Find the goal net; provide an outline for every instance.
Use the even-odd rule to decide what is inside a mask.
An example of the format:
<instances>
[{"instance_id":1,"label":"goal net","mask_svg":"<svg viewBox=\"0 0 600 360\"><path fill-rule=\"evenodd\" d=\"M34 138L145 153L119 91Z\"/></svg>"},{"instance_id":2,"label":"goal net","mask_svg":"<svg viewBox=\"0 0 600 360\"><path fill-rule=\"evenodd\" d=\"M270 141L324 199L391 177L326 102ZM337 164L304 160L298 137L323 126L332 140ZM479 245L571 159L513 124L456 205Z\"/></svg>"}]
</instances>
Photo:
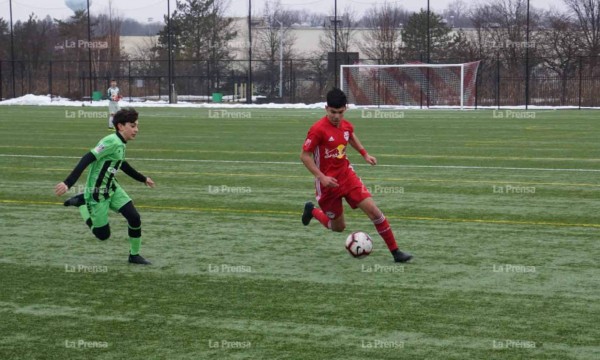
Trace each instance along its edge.
<instances>
[{"instance_id":1,"label":"goal net","mask_svg":"<svg viewBox=\"0 0 600 360\"><path fill-rule=\"evenodd\" d=\"M480 61L460 64L426 64L422 63L395 65L341 65L340 88L348 95L348 102L358 105L369 105L380 106L385 105L415 107L435 107L458 108L473 107L475 103L475 95L477 72Z\"/></svg>"}]
</instances>

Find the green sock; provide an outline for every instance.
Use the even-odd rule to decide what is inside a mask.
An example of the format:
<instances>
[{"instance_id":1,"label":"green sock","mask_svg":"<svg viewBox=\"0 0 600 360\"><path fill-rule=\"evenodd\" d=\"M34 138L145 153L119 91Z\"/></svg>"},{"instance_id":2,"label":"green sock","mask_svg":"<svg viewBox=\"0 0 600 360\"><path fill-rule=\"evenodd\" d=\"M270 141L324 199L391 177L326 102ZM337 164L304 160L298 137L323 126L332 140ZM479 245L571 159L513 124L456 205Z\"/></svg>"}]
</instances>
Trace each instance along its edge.
<instances>
[{"instance_id":1,"label":"green sock","mask_svg":"<svg viewBox=\"0 0 600 360\"><path fill-rule=\"evenodd\" d=\"M80 206L79 209L80 213L86 224L91 230L93 227L92 221L87 206L83 205L84 206Z\"/></svg>"},{"instance_id":2,"label":"green sock","mask_svg":"<svg viewBox=\"0 0 600 360\"><path fill-rule=\"evenodd\" d=\"M133 255L138 255L141 247L141 237L135 238L131 237L129 238L130 246L130 254Z\"/></svg>"},{"instance_id":3,"label":"green sock","mask_svg":"<svg viewBox=\"0 0 600 360\"><path fill-rule=\"evenodd\" d=\"M88 209L86 205L81 205L83 206L79 206L79 208L78 208L82 217L84 221L88 221L86 220L90 219L90 215Z\"/></svg>"}]
</instances>

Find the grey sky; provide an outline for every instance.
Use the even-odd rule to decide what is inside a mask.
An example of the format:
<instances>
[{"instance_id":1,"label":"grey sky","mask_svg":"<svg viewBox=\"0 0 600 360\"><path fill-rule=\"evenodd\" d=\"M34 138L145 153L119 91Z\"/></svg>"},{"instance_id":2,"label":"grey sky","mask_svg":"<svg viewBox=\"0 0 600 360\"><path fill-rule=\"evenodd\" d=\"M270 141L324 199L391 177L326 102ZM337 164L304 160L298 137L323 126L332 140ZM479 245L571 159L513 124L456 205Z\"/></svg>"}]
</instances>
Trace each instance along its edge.
<instances>
[{"instance_id":1,"label":"grey sky","mask_svg":"<svg viewBox=\"0 0 600 360\"><path fill-rule=\"evenodd\" d=\"M65 19L73 13L65 4L65 0L12 0L14 21L19 20L26 20L29 14L34 13L41 19L48 15L54 18ZM112 1L112 6L122 18L130 17L145 23L150 17L155 21L160 21L167 12L167 0L123 0L119 1ZM282 5L288 9L305 9L326 14L334 9L334 0L281 0ZM359 16L375 4L383 4L385 0L337 0L339 12L349 6ZM231 0L227 13L233 16L246 16L248 12L248 0ZM530 0L530 6L545 9L553 7L559 9L566 9L562 0ZM388 4L398 4L409 10L416 10L427 7L427 0L415 0L411 1L405 0L397 1L387 0ZM108 13L109 0L91 0L91 13ZM454 0L430 0L430 6L432 10L441 12ZM0 17L9 20L9 0L0 0ZM252 0L253 14L260 15L267 0ZM481 3L488 0L463 0L466 4ZM175 5L175 0L170 0L172 10ZM84 6L87 0L79 0Z\"/></svg>"}]
</instances>

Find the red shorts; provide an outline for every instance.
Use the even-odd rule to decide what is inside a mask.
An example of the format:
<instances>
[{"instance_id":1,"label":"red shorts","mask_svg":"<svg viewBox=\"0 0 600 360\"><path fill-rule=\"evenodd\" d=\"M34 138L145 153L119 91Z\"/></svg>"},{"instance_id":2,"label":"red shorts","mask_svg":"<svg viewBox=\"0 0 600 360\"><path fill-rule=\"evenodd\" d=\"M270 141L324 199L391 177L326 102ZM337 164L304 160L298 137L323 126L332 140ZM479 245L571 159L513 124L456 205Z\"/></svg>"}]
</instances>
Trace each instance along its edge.
<instances>
[{"instance_id":1,"label":"red shorts","mask_svg":"<svg viewBox=\"0 0 600 360\"><path fill-rule=\"evenodd\" d=\"M357 208L358 204L365 199L371 197L371 194L351 168L343 177L337 178L339 187L323 188L317 178L316 183L316 198L321 209L330 219L335 219L341 216L343 212L342 198L345 198L350 207L353 209Z\"/></svg>"}]
</instances>

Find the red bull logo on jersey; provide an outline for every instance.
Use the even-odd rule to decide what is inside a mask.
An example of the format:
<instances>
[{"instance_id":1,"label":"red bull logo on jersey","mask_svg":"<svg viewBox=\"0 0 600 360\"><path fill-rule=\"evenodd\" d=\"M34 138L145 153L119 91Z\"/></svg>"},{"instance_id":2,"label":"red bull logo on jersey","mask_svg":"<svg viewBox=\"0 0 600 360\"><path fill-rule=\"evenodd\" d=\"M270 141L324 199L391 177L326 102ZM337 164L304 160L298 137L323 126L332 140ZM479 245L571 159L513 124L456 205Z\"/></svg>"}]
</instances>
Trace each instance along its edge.
<instances>
[{"instance_id":1,"label":"red bull logo on jersey","mask_svg":"<svg viewBox=\"0 0 600 360\"><path fill-rule=\"evenodd\" d=\"M325 149L325 153L324 158L326 159L333 158L342 159L346 155L345 152L346 146L342 144L341 143L338 147L331 149Z\"/></svg>"}]
</instances>

